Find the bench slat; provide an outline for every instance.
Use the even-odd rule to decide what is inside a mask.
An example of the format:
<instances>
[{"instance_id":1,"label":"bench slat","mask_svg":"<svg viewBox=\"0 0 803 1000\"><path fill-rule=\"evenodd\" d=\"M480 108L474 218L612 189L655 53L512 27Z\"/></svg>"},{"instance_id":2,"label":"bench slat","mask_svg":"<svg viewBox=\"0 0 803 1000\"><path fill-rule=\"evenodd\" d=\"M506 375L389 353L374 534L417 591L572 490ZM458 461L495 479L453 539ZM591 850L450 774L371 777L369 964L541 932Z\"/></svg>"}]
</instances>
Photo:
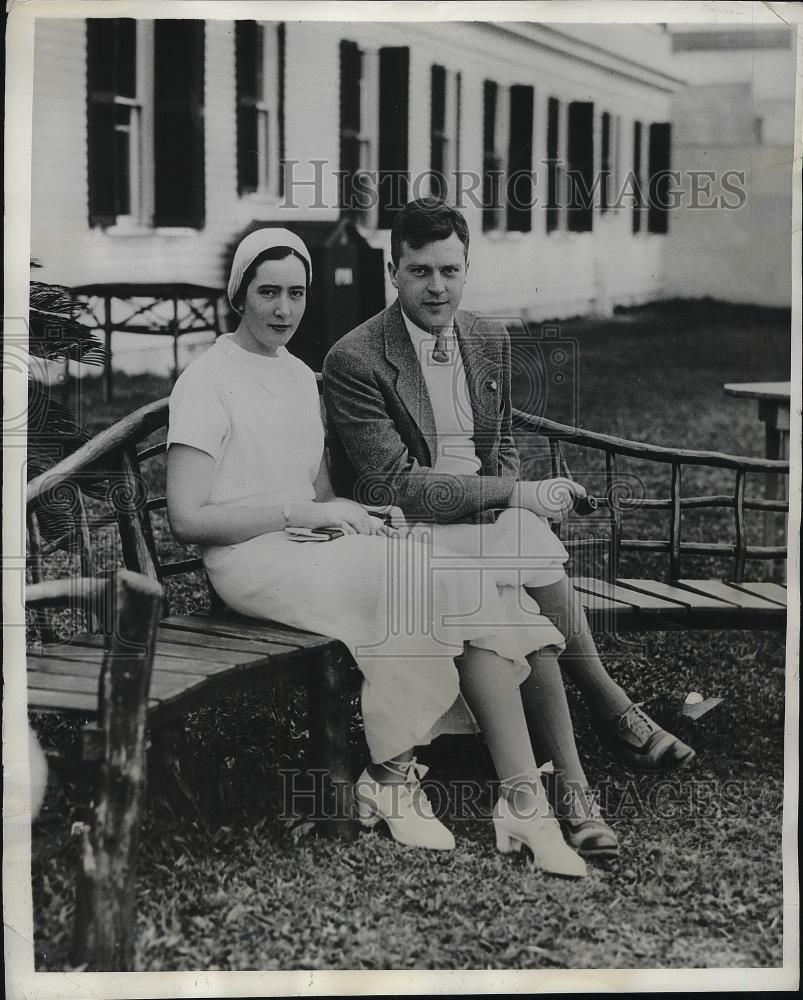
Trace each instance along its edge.
<instances>
[{"instance_id":1,"label":"bench slat","mask_svg":"<svg viewBox=\"0 0 803 1000\"><path fill-rule=\"evenodd\" d=\"M295 647L308 649L323 648L335 641L328 637L282 628L270 622L246 621L230 618L215 618L201 614L192 614L186 616L165 618L161 623L162 627L233 638L250 638L263 643L282 642Z\"/></svg>"},{"instance_id":2,"label":"bench slat","mask_svg":"<svg viewBox=\"0 0 803 1000\"><path fill-rule=\"evenodd\" d=\"M738 589L765 599L785 608L787 607L787 593L786 589L778 584L771 582L748 582L746 583L732 583L731 586Z\"/></svg>"},{"instance_id":3,"label":"bench slat","mask_svg":"<svg viewBox=\"0 0 803 1000\"><path fill-rule=\"evenodd\" d=\"M93 696L86 693L67 691L55 691L32 686L29 678L28 685L28 709L32 712L47 712L74 713L86 716L93 716L97 714L98 703L97 690Z\"/></svg>"},{"instance_id":4,"label":"bench slat","mask_svg":"<svg viewBox=\"0 0 803 1000\"><path fill-rule=\"evenodd\" d=\"M159 643L179 644L183 646L189 646L237 652L249 652L264 655L266 643L249 639L212 635L208 633L198 634L190 631L174 629L169 627L164 628L160 625L157 629L156 638ZM272 644L276 650L287 651L298 648L276 643Z\"/></svg>"},{"instance_id":5,"label":"bench slat","mask_svg":"<svg viewBox=\"0 0 803 1000\"><path fill-rule=\"evenodd\" d=\"M643 593L665 598L689 609L722 611L733 610L733 605L709 596L705 596L676 586L658 581L645 579L621 578L616 582L621 585Z\"/></svg>"},{"instance_id":6,"label":"bench slat","mask_svg":"<svg viewBox=\"0 0 803 1000\"><path fill-rule=\"evenodd\" d=\"M659 614L669 612L676 613L686 609L677 603L655 595L644 594L607 581L594 578L580 577L572 579L574 586L580 591L616 601L633 607L640 612Z\"/></svg>"},{"instance_id":7,"label":"bench slat","mask_svg":"<svg viewBox=\"0 0 803 1000\"><path fill-rule=\"evenodd\" d=\"M606 598L578 589L578 595L583 606L587 611L600 612L629 612L633 610L632 606L610 599Z\"/></svg>"},{"instance_id":8,"label":"bench slat","mask_svg":"<svg viewBox=\"0 0 803 1000\"><path fill-rule=\"evenodd\" d=\"M758 596L739 590L720 581L712 580L694 580L682 579L677 582L683 587L693 591L725 601L738 607L745 611L765 611L780 612L780 606Z\"/></svg>"},{"instance_id":9,"label":"bench slat","mask_svg":"<svg viewBox=\"0 0 803 1000\"><path fill-rule=\"evenodd\" d=\"M74 661L63 661L64 673L53 670L46 672L28 668L27 678L29 687L54 691L70 691L94 695L97 701L98 685L98 676L84 676L69 671L75 667ZM204 677L197 674L178 673L153 669L151 681L149 702L156 703L174 699L203 683ZM49 658L49 663L52 667L57 665L55 658Z\"/></svg>"},{"instance_id":10,"label":"bench slat","mask_svg":"<svg viewBox=\"0 0 803 1000\"><path fill-rule=\"evenodd\" d=\"M202 676L211 676L230 669L264 661L266 657L256 657L252 655L245 659L241 658L235 661L219 660L189 659L178 656L164 656L158 648L153 661L153 670L167 673ZM67 662L77 665L91 663L97 676L103 657L103 650L88 647L71 649L59 646L51 646L38 649L35 655L29 657L29 662L44 662L54 664L51 669L55 672L60 669L58 665Z\"/></svg>"},{"instance_id":11,"label":"bench slat","mask_svg":"<svg viewBox=\"0 0 803 1000\"><path fill-rule=\"evenodd\" d=\"M269 657L295 653L297 649L288 645L272 644L252 644L256 649L242 650L214 647L206 643L186 643L182 637L190 633L167 632L175 637L162 641L157 634L156 655L160 656L237 665L265 659ZM74 646L99 650L103 648L104 640L100 635L83 634L70 640L70 646Z\"/></svg>"}]
</instances>

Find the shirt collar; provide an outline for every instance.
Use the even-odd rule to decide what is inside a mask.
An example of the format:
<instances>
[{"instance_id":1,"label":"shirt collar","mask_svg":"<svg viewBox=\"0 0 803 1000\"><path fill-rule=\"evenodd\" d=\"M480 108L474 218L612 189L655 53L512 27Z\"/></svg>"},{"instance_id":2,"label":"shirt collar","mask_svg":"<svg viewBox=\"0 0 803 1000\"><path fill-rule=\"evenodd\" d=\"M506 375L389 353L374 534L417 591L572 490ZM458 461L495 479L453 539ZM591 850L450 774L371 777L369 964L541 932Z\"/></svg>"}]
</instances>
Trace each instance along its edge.
<instances>
[{"instance_id":1,"label":"shirt collar","mask_svg":"<svg viewBox=\"0 0 803 1000\"><path fill-rule=\"evenodd\" d=\"M433 340L434 334L420 327L411 320L402 309L401 312L405 325L410 336L414 343L424 340ZM448 326L444 328L443 332L448 340L454 336L454 319L453 317Z\"/></svg>"}]
</instances>

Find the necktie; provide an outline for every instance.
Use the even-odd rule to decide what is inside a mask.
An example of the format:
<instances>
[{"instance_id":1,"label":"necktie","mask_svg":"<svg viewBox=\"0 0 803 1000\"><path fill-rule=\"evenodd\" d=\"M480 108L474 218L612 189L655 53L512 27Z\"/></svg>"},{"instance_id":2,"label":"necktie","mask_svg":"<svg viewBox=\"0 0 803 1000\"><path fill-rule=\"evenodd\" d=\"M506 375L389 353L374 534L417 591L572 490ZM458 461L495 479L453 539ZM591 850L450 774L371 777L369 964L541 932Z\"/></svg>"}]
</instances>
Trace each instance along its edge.
<instances>
[{"instance_id":1,"label":"necktie","mask_svg":"<svg viewBox=\"0 0 803 1000\"><path fill-rule=\"evenodd\" d=\"M435 336L436 340L432 355L433 362L442 363L447 363L449 360L449 354L446 348L447 339L445 330L435 330Z\"/></svg>"}]
</instances>

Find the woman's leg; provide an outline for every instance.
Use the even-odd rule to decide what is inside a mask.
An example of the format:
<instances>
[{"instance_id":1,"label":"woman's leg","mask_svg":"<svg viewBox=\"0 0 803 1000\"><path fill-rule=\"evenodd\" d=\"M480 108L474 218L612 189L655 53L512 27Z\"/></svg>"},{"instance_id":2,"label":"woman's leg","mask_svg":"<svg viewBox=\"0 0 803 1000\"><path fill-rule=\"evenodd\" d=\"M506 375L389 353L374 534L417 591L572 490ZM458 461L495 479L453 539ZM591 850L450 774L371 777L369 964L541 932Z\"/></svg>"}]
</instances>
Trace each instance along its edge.
<instances>
[{"instance_id":1,"label":"woman's leg","mask_svg":"<svg viewBox=\"0 0 803 1000\"><path fill-rule=\"evenodd\" d=\"M405 766L414 759L415 747L398 754L391 760L381 763L370 763L366 769L369 775L376 781L380 783L401 783L406 781Z\"/></svg>"},{"instance_id":2,"label":"woman's leg","mask_svg":"<svg viewBox=\"0 0 803 1000\"><path fill-rule=\"evenodd\" d=\"M537 768L523 707L519 685L513 675L510 663L493 652L469 645L465 655L458 663L461 693L476 719L482 731L504 794L510 789L504 783L536 774Z\"/></svg>"},{"instance_id":3,"label":"woman's leg","mask_svg":"<svg viewBox=\"0 0 803 1000\"><path fill-rule=\"evenodd\" d=\"M458 664L461 692L482 730L500 782L500 798L494 810L494 822L498 847L505 852L518 849L525 842L532 852L536 864L548 871L578 877L585 875L585 864L567 845L550 810L538 773L518 684L513 676L509 662L490 651L468 646L465 657Z\"/></svg>"}]
</instances>

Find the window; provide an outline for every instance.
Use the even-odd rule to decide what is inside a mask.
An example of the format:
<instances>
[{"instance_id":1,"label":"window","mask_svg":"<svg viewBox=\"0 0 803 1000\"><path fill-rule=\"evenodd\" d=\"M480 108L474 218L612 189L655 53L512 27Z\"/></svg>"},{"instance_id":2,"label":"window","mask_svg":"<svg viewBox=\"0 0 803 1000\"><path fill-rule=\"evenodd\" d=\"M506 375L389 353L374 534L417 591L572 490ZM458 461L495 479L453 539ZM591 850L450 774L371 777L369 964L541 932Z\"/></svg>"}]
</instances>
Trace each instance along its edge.
<instances>
[{"instance_id":1,"label":"window","mask_svg":"<svg viewBox=\"0 0 803 1000\"><path fill-rule=\"evenodd\" d=\"M648 223L647 228L650 233L664 234L668 233L668 218L667 199L670 179L667 174L670 168L671 125L667 123L652 123L649 128L648 162L649 180Z\"/></svg>"},{"instance_id":2,"label":"window","mask_svg":"<svg viewBox=\"0 0 803 1000\"><path fill-rule=\"evenodd\" d=\"M547 156L547 193L546 216L546 232L550 233L559 229L560 221L560 188L561 174L560 151L560 103L558 99L552 97L548 99L547 116L547 136L546 140Z\"/></svg>"},{"instance_id":3,"label":"window","mask_svg":"<svg viewBox=\"0 0 803 1000\"><path fill-rule=\"evenodd\" d=\"M252 20L235 21L237 161L237 185L239 195L258 193L278 198L283 192L282 164L284 159L284 25L261 24Z\"/></svg>"},{"instance_id":4,"label":"window","mask_svg":"<svg viewBox=\"0 0 803 1000\"><path fill-rule=\"evenodd\" d=\"M635 121L633 137L633 164L632 169L633 177L634 199L632 226L632 231L635 235L641 231L641 219L643 203L641 186L642 182L642 125L641 121Z\"/></svg>"},{"instance_id":5,"label":"window","mask_svg":"<svg viewBox=\"0 0 803 1000\"><path fill-rule=\"evenodd\" d=\"M432 65L430 85L431 101L430 136L430 195L449 201L451 192L456 188L456 174L459 169L459 151L461 116L461 74L449 73L442 65Z\"/></svg>"},{"instance_id":6,"label":"window","mask_svg":"<svg viewBox=\"0 0 803 1000\"><path fill-rule=\"evenodd\" d=\"M204 22L189 20L136 20L125 18L87 19L87 143L89 223L94 226L171 226L201 228L204 223L204 141L203 116Z\"/></svg>"},{"instance_id":7,"label":"window","mask_svg":"<svg viewBox=\"0 0 803 1000\"><path fill-rule=\"evenodd\" d=\"M137 22L132 19L87 19L88 145L88 166L91 221L104 226L139 218L142 191L139 180L143 107L141 97L138 93L137 54Z\"/></svg>"},{"instance_id":8,"label":"window","mask_svg":"<svg viewBox=\"0 0 803 1000\"><path fill-rule=\"evenodd\" d=\"M592 231L593 221L594 162L593 125L593 102L576 102L569 103L568 132L568 170L569 188L567 206L567 229L573 232Z\"/></svg>"},{"instance_id":9,"label":"window","mask_svg":"<svg viewBox=\"0 0 803 1000\"><path fill-rule=\"evenodd\" d=\"M508 231L530 232L532 225L533 183L532 170L534 90L531 86L515 85L510 87L510 110L506 192L507 196L507 207L506 222Z\"/></svg>"},{"instance_id":10,"label":"window","mask_svg":"<svg viewBox=\"0 0 803 1000\"><path fill-rule=\"evenodd\" d=\"M379 228L390 228L398 211L408 200L409 171L408 164L409 78L409 47L384 47L379 50L379 125L378 148L378 201L377 224Z\"/></svg>"}]
</instances>

